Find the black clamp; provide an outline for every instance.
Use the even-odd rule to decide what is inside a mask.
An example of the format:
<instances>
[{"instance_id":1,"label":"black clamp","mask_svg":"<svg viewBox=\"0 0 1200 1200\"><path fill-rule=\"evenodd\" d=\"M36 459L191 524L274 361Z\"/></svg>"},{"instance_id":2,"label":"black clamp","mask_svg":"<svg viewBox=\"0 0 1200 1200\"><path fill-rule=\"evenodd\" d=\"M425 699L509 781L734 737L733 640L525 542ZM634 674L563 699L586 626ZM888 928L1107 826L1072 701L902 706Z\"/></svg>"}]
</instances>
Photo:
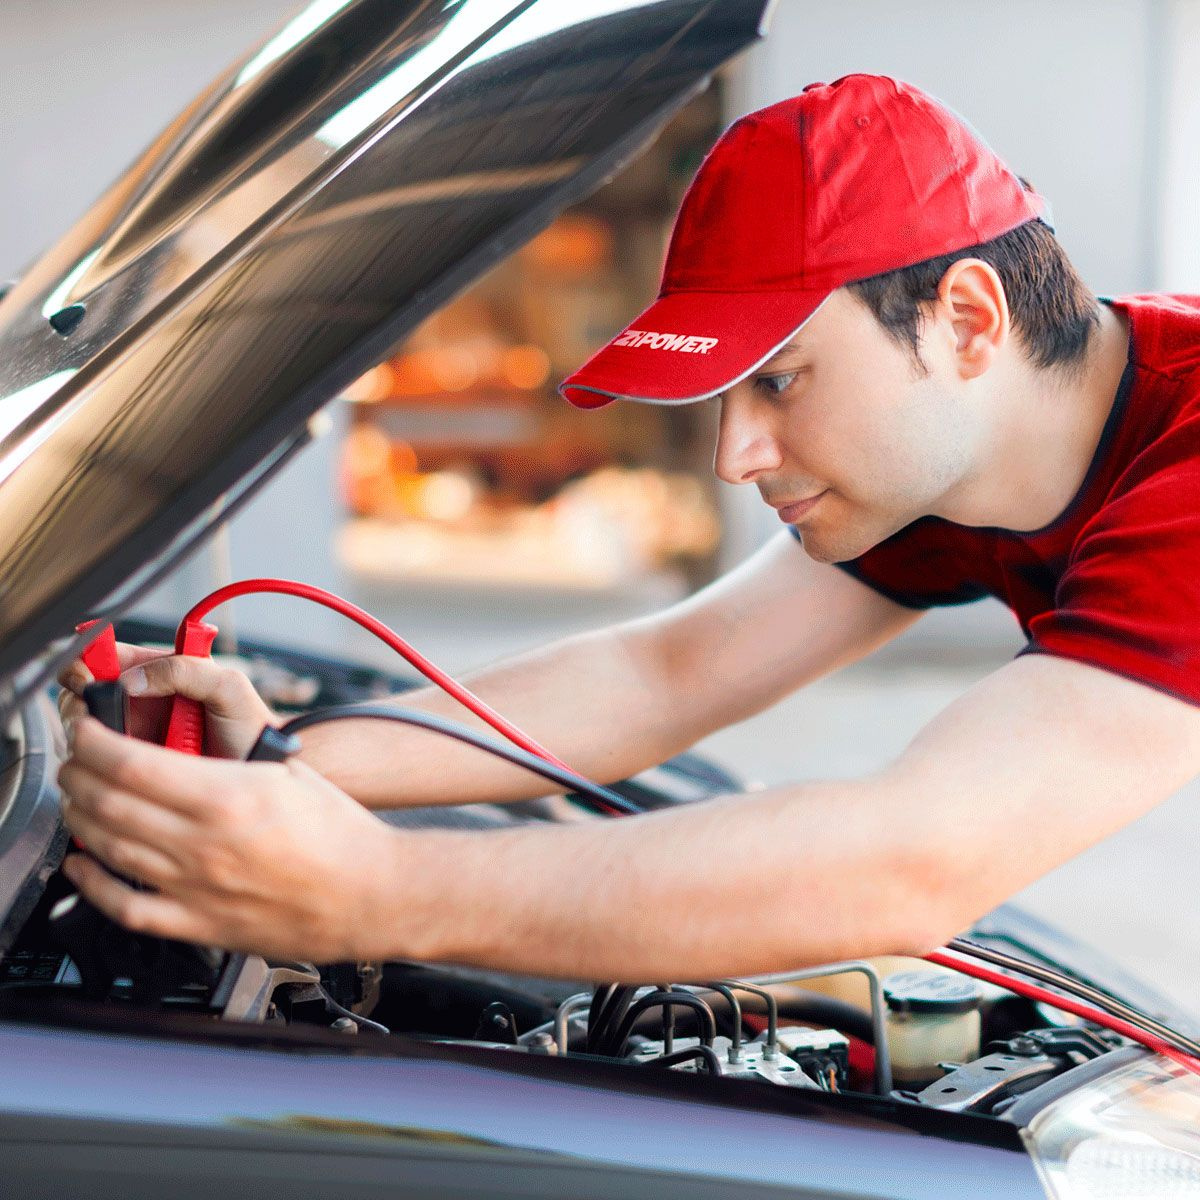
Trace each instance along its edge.
<instances>
[{"instance_id":1,"label":"black clamp","mask_svg":"<svg viewBox=\"0 0 1200 1200\"><path fill-rule=\"evenodd\" d=\"M303 746L298 735L285 733L273 726L266 726L246 757L246 762L285 762L299 753Z\"/></svg>"}]
</instances>

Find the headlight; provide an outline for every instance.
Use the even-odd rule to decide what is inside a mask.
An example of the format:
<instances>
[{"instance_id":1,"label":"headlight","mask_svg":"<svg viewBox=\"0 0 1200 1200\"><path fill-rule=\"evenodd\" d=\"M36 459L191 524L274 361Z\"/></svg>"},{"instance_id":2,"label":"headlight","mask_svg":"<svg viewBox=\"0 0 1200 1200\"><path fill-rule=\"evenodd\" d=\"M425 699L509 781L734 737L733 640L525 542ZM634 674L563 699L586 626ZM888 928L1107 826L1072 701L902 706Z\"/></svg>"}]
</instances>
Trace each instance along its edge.
<instances>
[{"instance_id":1,"label":"headlight","mask_svg":"<svg viewBox=\"0 0 1200 1200\"><path fill-rule=\"evenodd\" d=\"M1065 1096L1038 1113L1022 1133L1051 1200L1171 1200L1183 1197L1200 1198L1200 1076L1162 1057L1154 1056L1124 1067Z\"/></svg>"}]
</instances>

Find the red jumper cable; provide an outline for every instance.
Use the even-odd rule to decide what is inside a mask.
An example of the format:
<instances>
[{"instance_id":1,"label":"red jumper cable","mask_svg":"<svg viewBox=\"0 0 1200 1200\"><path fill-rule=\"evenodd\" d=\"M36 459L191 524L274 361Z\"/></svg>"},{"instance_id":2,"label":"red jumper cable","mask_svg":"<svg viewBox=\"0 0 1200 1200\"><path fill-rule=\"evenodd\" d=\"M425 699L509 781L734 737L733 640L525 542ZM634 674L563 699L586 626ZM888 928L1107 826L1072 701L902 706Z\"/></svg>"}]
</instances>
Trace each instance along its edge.
<instances>
[{"instance_id":1,"label":"red jumper cable","mask_svg":"<svg viewBox=\"0 0 1200 1200\"><path fill-rule=\"evenodd\" d=\"M1134 1041L1184 1067L1193 1073L1200 1074L1200 1061L1172 1046L1160 1038L1108 1013L1029 981L1018 979L944 951L935 951L924 956L926 961L957 971L1082 1018Z\"/></svg>"},{"instance_id":2,"label":"red jumper cable","mask_svg":"<svg viewBox=\"0 0 1200 1200\"><path fill-rule=\"evenodd\" d=\"M318 603L348 617L376 636L433 682L516 745L563 769L573 770L419 653L386 625L358 606L334 594L312 585L281 579L261 578L240 581L218 589L197 603L183 618L176 639L176 653L203 656L209 653L213 641L200 630L217 632L213 626L204 624L202 619L222 604L237 597L249 594L270 593L292 595ZM198 747L187 752L199 753Z\"/></svg>"},{"instance_id":3,"label":"red jumper cable","mask_svg":"<svg viewBox=\"0 0 1200 1200\"><path fill-rule=\"evenodd\" d=\"M175 653L197 657L208 657L218 629L203 619L221 605L239 596L268 593L291 595L323 605L350 618L400 654L411 665L515 745L564 770L574 770L418 652L391 629L362 608L326 590L300 582L281 579L257 578L236 582L210 593L190 609L179 625L175 640ZM197 755L202 754L204 713L201 703L182 696L173 697L164 745L180 752ZM111 624L84 651L82 657L96 679L116 679L120 672ZM77 628L81 632L97 623L89 622Z\"/></svg>"}]
</instances>

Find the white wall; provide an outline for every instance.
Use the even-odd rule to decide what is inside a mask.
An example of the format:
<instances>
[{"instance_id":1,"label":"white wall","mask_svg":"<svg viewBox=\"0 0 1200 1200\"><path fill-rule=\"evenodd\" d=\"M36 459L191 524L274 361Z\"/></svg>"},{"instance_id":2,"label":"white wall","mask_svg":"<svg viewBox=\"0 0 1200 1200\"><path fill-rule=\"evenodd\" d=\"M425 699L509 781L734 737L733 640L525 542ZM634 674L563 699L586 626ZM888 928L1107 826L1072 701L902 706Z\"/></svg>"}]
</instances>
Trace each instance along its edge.
<instances>
[{"instance_id":1,"label":"white wall","mask_svg":"<svg viewBox=\"0 0 1200 1200\"><path fill-rule=\"evenodd\" d=\"M1164 19L1162 69L1169 121L1165 123L1165 145L1162 157L1162 182L1159 191L1158 217L1160 236L1157 242L1156 285L1166 291L1200 293L1200 154L1196 153L1200 145L1200 5L1194 0L1167 0Z\"/></svg>"}]
</instances>

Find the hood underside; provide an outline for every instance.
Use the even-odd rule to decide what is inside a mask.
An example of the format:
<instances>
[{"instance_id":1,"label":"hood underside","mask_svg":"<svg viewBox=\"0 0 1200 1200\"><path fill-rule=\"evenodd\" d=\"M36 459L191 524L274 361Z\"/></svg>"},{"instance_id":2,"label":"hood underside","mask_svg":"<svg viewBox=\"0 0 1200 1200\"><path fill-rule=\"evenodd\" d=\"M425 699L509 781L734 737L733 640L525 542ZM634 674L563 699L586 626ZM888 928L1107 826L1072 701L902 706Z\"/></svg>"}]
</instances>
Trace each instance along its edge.
<instances>
[{"instance_id":1,"label":"hood underside","mask_svg":"<svg viewBox=\"0 0 1200 1200\"><path fill-rule=\"evenodd\" d=\"M197 98L65 238L0 301L0 711L7 712L79 646L72 627L87 614L118 614L302 442L309 418L438 306L547 225L562 208L588 193L645 144L721 63L762 35L769 0L319 0Z\"/></svg>"}]
</instances>

